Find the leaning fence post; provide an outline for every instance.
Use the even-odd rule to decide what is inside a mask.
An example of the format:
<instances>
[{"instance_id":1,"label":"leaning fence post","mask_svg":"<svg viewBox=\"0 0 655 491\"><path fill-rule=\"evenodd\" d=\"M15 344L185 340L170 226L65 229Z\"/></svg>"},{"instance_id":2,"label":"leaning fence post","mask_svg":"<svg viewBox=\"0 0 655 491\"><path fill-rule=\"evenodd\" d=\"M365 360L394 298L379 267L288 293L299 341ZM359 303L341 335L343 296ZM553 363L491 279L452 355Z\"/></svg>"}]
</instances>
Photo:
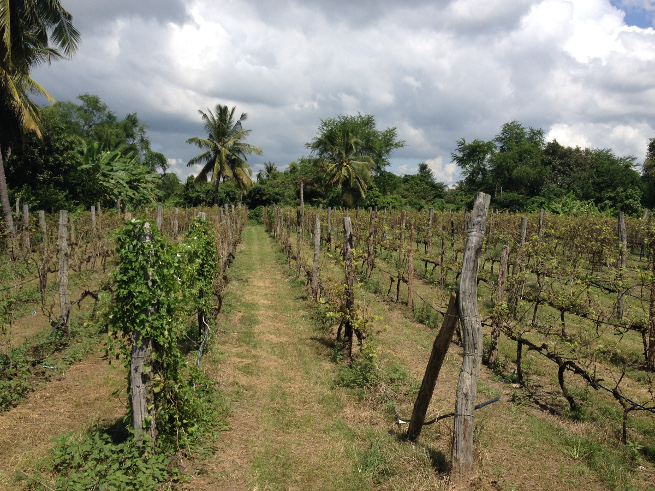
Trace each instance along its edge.
<instances>
[{"instance_id":1,"label":"leaning fence post","mask_svg":"<svg viewBox=\"0 0 655 491\"><path fill-rule=\"evenodd\" d=\"M442 326L434 342L431 354L428 362L420 389L415 402L414 407L408 429L407 436L410 440L416 440L420 434L431 398L444 360L459 318L457 302L457 293L452 292L448 308L443 320Z\"/></svg>"},{"instance_id":2,"label":"leaning fence post","mask_svg":"<svg viewBox=\"0 0 655 491\"><path fill-rule=\"evenodd\" d=\"M473 459L474 409L477 392L477 381L481 367L483 347L482 327L477 304L477 279L480 254L483 242L490 195L478 192L470 218L467 239L464 251L458 298L464 349L462 365L457 386L451 462L451 480L457 484L466 483L470 476Z\"/></svg>"}]
</instances>

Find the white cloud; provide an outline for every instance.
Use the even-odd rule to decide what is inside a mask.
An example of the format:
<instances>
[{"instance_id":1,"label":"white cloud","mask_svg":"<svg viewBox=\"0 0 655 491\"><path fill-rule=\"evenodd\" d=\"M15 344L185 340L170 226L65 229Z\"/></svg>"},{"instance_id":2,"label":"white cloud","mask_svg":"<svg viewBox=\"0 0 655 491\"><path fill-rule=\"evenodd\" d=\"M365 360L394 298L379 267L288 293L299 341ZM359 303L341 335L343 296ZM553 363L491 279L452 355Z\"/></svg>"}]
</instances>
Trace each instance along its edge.
<instances>
[{"instance_id":1,"label":"white cloud","mask_svg":"<svg viewBox=\"0 0 655 491\"><path fill-rule=\"evenodd\" d=\"M348 2L343 0L271 1L234 2L229 0L152 0L132 1L69 0L67 7L82 30L82 46L71 62L62 61L35 69L34 78L60 100L74 100L81 93L95 93L121 117L133 111L149 126L153 148L167 155L182 178L192 171L185 163L198 152L185 141L204 132L198 111L213 107L218 103L233 105L250 115L245 127L252 130L249 141L262 147L265 155L249 159L253 167L272 160L280 168L308 152L303 145L314 137L321 119L347 114L373 114L380 128L395 126L408 146L392 154L392 171L403 173L425 160L431 162L440 180L457 179L456 167L434 156L451 155L459 138L491 140L505 122L519 120L526 126L541 127L562 144L607 148L642 158L649 140L655 133L651 107L655 107L655 30L626 26L623 11L632 5L653 10L653 0L624 0L620 9L607 0L490 0Z\"/></svg>"}]
</instances>

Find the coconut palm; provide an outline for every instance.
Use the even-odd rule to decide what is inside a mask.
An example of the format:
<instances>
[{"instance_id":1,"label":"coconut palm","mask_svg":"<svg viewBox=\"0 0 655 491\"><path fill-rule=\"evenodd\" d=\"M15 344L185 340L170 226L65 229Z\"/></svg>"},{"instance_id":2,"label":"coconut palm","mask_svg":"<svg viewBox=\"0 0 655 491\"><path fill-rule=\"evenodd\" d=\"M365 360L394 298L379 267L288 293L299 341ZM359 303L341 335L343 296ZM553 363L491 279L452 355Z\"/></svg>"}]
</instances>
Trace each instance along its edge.
<instances>
[{"instance_id":1,"label":"coconut palm","mask_svg":"<svg viewBox=\"0 0 655 491\"><path fill-rule=\"evenodd\" d=\"M214 205L218 200L218 187L221 180L233 180L242 191L246 191L248 187L252 186L252 172L247 162L247 155L252 154L262 155L262 150L257 146L244 142L250 131L242 128L242 122L247 119L247 113L242 113L239 119L235 121L235 113L236 107L229 108L225 105L216 104L215 113L208 109L207 114L199 109L207 134L206 138L195 137L188 139L187 143L194 144L205 151L190 160L187 165L204 164L196 178L196 182L205 182L211 173L211 182L215 187Z\"/></svg>"},{"instance_id":2,"label":"coconut palm","mask_svg":"<svg viewBox=\"0 0 655 491\"><path fill-rule=\"evenodd\" d=\"M364 198L367 186L371 179L371 171L374 165L374 161L369 155L360 155L362 142L354 136L349 127L342 125L325 131L308 145L325 163L323 170L327 185L338 188L341 192L341 204L352 205L358 195Z\"/></svg>"},{"instance_id":3,"label":"coconut palm","mask_svg":"<svg viewBox=\"0 0 655 491\"><path fill-rule=\"evenodd\" d=\"M40 136L41 132L40 115L37 106L27 97L30 92L40 93L52 102L52 97L36 82L30 77L30 71L33 66L68 56L76 50L79 40L79 33L72 24L72 17L62 6L58 0L0 0L0 119L2 126L0 133L0 196L6 228L15 237L2 158L9 158L11 146L22 136L24 131L33 131Z\"/></svg>"}]
</instances>

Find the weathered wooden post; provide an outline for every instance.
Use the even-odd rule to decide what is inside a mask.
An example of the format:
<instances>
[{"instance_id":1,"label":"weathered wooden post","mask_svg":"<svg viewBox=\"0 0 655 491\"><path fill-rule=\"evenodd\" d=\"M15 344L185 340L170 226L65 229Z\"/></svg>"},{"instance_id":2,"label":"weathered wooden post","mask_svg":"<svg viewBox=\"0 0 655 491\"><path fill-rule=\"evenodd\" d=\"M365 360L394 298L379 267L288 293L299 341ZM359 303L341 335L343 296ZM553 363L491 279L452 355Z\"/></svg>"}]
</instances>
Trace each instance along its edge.
<instances>
[{"instance_id":1,"label":"weathered wooden post","mask_svg":"<svg viewBox=\"0 0 655 491\"><path fill-rule=\"evenodd\" d=\"M296 240L296 250L297 272L297 278L301 276L302 263L301 258L301 249L302 227L302 210L298 207L296 218L297 233Z\"/></svg>"},{"instance_id":2,"label":"weathered wooden post","mask_svg":"<svg viewBox=\"0 0 655 491\"><path fill-rule=\"evenodd\" d=\"M66 328L66 334L70 336L70 330L68 322L68 315L70 304L70 295L68 285L68 281L69 251L67 239L68 233L68 214L67 210L60 210L58 237L59 254L58 275L60 306L60 316Z\"/></svg>"},{"instance_id":3,"label":"weathered wooden post","mask_svg":"<svg viewBox=\"0 0 655 491\"><path fill-rule=\"evenodd\" d=\"M40 256L38 269L39 281L39 287L43 299L46 292L47 286L48 261L49 257L48 252L48 246L47 227L45 219L45 214L44 210L39 210L38 213L39 226L41 233L41 240L39 248Z\"/></svg>"},{"instance_id":4,"label":"weathered wooden post","mask_svg":"<svg viewBox=\"0 0 655 491\"><path fill-rule=\"evenodd\" d=\"M457 302L457 295L454 291L451 295L450 302L439 333L435 339L430 357L428 362L420 389L415 402L414 407L408 429L407 436L409 440L416 440L420 434L431 398L444 360L459 318Z\"/></svg>"},{"instance_id":5,"label":"weathered wooden post","mask_svg":"<svg viewBox=\"0 0 655 491\"><path fill-rule=\"evenodd\" d=\"M504 300L508 264L509 250L508 244L502 246L497 286L496 292L495 305L498 308ZM498 340L500 335L500 331L502 323L502 316L496 312L492 320L491 341L487 362L488 366L494 366L498 359Z\"/></svg>"},{"instance_id":6,"label":"weathered wooden post","mask_svg":"<svg viewBox=\"0 0 655 491\"><path fill-rule=\"evenodd\" d=\"M315 214L314 250L314 255L312 269L311 289L315 300L318 301L320 296L319 285L319 264L321 236L321 227L319 214Z\"/></svg>"},{"instance_id":7,"label":"weathered wooden post","mask_svg":"<svg viewBox=\"0 0 655 491\"><path fill-rule=\"evenodd\" d=\"M163 222L163 206L161 205L157 205L156 212L156 225L157 229L161 231Z\"/></svg>"},{"instance_id":8,"label":"weathered wooden post","mask_svg":"<svg viewBox=\"0 0 655 491\"><path fill-rule=\"evenodd\" d=\"M451 480L457 484L466 484L471 474L473 459L474 411L477 390L477 382L481 366L483 351L482 327L477 304L477 281L479 256L483 242L490 195L478 192L470 218L467 239L464 251L458 298L463 340L463 354L462 367L457 385L451 463Z\"/></svg>"},{"instance_id":9,"label":"weathered wooden post","mask_svg":"<svg viewBox=\"0 0 655 491\"><path fill-rule=\"evenodd\" d=\"M152 384L152 339L144 335L136 328L133 333L133 340L130 370L130 380L132 416L136 442L140 447L146 434L149 438L151 445L154 445L156 434L154 395ZM152 242L152 234L150 230L150 225L147 221L143 226L142 234L137 238L148 245ZM152 288L152 256L155 252L151 250L150 255L150 262L146 271L144 280L148 287ZM155 312L154 307L149 305L145 312L147 316L152 316Z\"/></svg>"},{"instance_id":10,"label":"weathered wooden post","mask_svg":"<svg viewBox=\"0 0 655 491\"><path fill-rule=\"evenodd\" d=\"M398 247L399 261L401 264L404 259L404 253L405 231L407 213L406 210L401 210L400 231L400 238Z\"/></svg>"},{"instance_id":11,"label":"weathered wooden post","mask_svg":"<svg viewBox=\"0 0 655 491\"><path fill-rule=\"evenodd\" d=\"M375 222L377 211L371 210L370 213L369 227L368 231L367 246L367 268L366 275L370 279L374 265L375 251Z\"/></svg>"},{"instance_id":12,"label":"weathered wooden post","mask_svg":"<svg viewBox=\"0 0 655 491\"><path fill-rule=\"evenodd\" d=\"M343 322L344 332L344 342L342 352L343 358L346 363L350 364L352 360L352 343L353 331L352 318L354 314L354 282L353 259L352 248L353 250L353 238L351 218L347 216L343 218L344 234L344 259L345 279L346 289L345 293L346 297L345 305L346 317Z\"/></svg>"},{"instance_id":13,"label":"weathered wooden post","mask_svg":"<svg viewBox=\"0 0 655 491\"><path fill-rule=\"evenodd\" d=\"M624 271L627 265L627 232L624 214L621 210L618 215L619 260L617 265L619 269L617 276L617 284L622 285L623 275ZM622 319L624 312L624 299L625 291L623 290L623 286L618 286L617 290L617 308L616 312L618 321Z\"/></svg>"},{"instance_id":14,"label":"weathered wooden post","mask_svg":"<svg viewBox=\"0 0 655 491\"><path fill-rule=\"evenodd\" d=\"M29 222L29 208L28 204L23 204L23 247L26 252L31 249L30 229Z\"/></svg>"},{"instance_id":15,"label":"weathered wooden post","mask_svg":"<svg viewBox=\"0 0 655 491\"><path fill-rule=\"evenodd\" d=\"M414 239L415 229L413 223L411 227L410 240L410 245L408 257L408 276L407 280L408 284L408 308L412 311L414 306L413 299L414 270Z\"/></svg>"}]
</instances>

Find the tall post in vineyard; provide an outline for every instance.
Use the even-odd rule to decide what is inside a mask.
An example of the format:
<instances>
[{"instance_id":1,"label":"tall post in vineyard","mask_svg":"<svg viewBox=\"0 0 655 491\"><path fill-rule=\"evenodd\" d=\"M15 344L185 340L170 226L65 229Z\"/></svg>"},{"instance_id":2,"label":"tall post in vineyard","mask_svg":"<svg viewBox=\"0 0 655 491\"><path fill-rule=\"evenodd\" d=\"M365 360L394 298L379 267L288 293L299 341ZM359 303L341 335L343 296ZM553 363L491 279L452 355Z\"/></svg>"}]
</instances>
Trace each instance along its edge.
<instances>
[{"instance_id":1,"label":"tall post in vineyard","mask_svg":"<svg viewBox=\"0 0 655 491\"><path fill-rule=\"evenodd\" d=\"M297 210L296 222L297 228L296 252L297 270L297 276L300 277L301 275L302 264L301 257L301 249L302 227L302 211L299 207Z\"/></svg>"},{"instance_id":2,"label":"tall post in vineyard","mask_svg":"<svg viewBox=\"0 0 655 491\"><path fill-rule=\"evenodd\" d=\"M133 333L133 339L130 369L130 385L132 413L132 417L136 440L138 445L142 444L144 434L150 438L150 443L154 444L156 433L154 398L152 383L152 352L153 346L151 337L143 336L139 330L135 329ZM137 239L149 245L152 241L152 234L150 230L150 225L147 221L143 226L143 234ZM144 280L148 287L152 289L152 258L155 252L150 250L150 263L146 271ZM154 306L147 306L145 314L151 317L155 312ZM145 368L150 366L150 370Z\"/></svg>"},{"instance_id":3,"label":"tall post in vineyard","mask_svg":"<svg viewBox=\"0 0 655 491\"><path fill-rule=\"evenodd\" d=\"M408 257L408 279L407 277L408 285L408 308L412 311L414 306L413 299L413 290L414 268L414 239L415 229L413 223L411 227L410 240L410 245Z\"/></svg>"},{"instance_id":4,"label":"tall post in vineyard","mask_svg":"<svg viewBox=\"0 0 655 491\"><path fill-rule=\"evenodd\" d=\"M43 300L47 287L48 259L48 246L47 227L45 219L45 210L38 210L38 217L41 236L41 240L39 248L40 256L38 269L39 281L39 288Z\"/></svg>"},{"instance_id":5,"label":"tall post in vineyard","mask_svg":"<svg viewBox=\"0 0 655 491\"><path fill-rule=\"evenodd\" d=\"M406 210L401 210L400 233L400 237L398 249L399 258L399 262L402 263L404 259L404 253L405 231L407 213Z\"/></svg>"},{"instance_id":6,"label":"tall post in vineyard","mask_svg":"<svg viewBox=\"0 0 655 491\"><path fill-rule=\"evenodd\" d=\"M332 214L331 216L332 208L328 206L327 225L327 233L328 251L331 252L332 250Z\"/></svg>"},{"instance_id":7,"label":"tall post in vineyard","mask_svg":"<svg viewBox=\"0 0 655 491\"><path fill-rule=\"evenodd\" d=\"M68 272L69 252L67 240L68 232L68 212L61 209L60 214L58 235L59 255L59 265L58 277L60 305L60 317L63 321L66 327L66 334L70 335L70 329L68 325L68 312L70 304L70 295L68 285Z\"/></svg>"},{"instance_id":8,"label":"tall post in vineyard","mask_svg":"<svg viewBox=\"0 0 655 491\"><path fill-rule=\"evenodd\" d=\"M498 359L498 340L500 336L500 331L502 324L502 315L498 310L501 306L504 300L508 264L509 250L508 245L502 245L501 254L497 285L495 303L496 310L493 316L491 334L491 342L487 359L488 366L493 367L496 363Z\"/></svg>"},{"instance_id":9,"label":"tall post in vineyard","mask_svg":"<svg viewBox=\"0 0 655 491\"><path fill-rule=\"evenodd\" d=\"M320 296L319 287L319 261L321 237L321 229L320 218L319 214L315 214L315 222L314 245L314 255L312 268L312 272L311 287L313 295L316 301L318 301Z\"/></svg>"},{"instance_id":10,"label":"tall post in vineyard","mask_svg":"<svg viewBox=\"0 0 655 491\"><path fill-rule=\"evenodd\" d=\"M30 232L29 221L29 204L23 204L23 246L25 251L29 251L31 248Z\"/></svg>"},{"instance_id":11,"label":"tall post in vineyard","mask_svg":"<svg viewBox=\"0 0 655 491\"><path fill-rule=\"evenodd\" d=\"M375 226L376 210L370 210L370 216L368 233L367 244L367 268L366 275L370 279L374 265L375 245Z\"/></svg>"},{"instance_id":12,"label":"tall post in vineyard","mask_svg":"<svg viewBox=\"0 0 655 491\"><path fill-rule=\"evenodd\" d=\"M426 254L430 255L432 250L432 246L433 238L432 240L433 230L434 212L434 208L431 207L429 210L429 214L428 227L426 245L426 251L425 249Z\"/></svg>"},{"instance_id":13,"label":"tall post in vineyard","mask_svg":"<svg viewBox=\"0 0 655 491\"><path fill-rule=\"evenodd\" d=\"M163 220L163 206L161 205L157 205L156 212L156 225L157 229L161 231L162 230Z\"/></svg>"},{"instance_id":14,"label":"tall post in vineyard","mask_svg":"<svg viewBox=\"0 0 655 491\"><path fill-rule=\"evenodd\" d=\"M471 213L463 259L458 298L463 341L463 359L456 392L456 397L451 464L451 480L457 484L466 484L471 474L473 458L474 410L477 388L477 382L482 363L483 346L482 327L477 304L477 279L480 254L484 238L485 228L490 196L483 193L478 193Z\"/></svg>"},{"instance_id":15,"label":"tall post in vineyard","mask_svg":"<svg viewBox=\"0 0 655 491\"><path fill-rule=\"evenodd\" d=\"M354 314L354 282L353 259L353 238L351 218L347 216L343 218L344 234L344 252L345 284L346 288L345 295L345 318L343 322L344 332L344 338L342 354L345 362L350 364L352 360L352 348L353 326L352 322Z\"/></svg>"},{"instance_id":16,"label":"tall post in vineyard","mask_svg":"<svg viewBox=\"0 0 655 491\"><path fill-rule=\"evenodd\" d=\"M617 290L617 308L616 312L618 321L622 319L624 311L624 292L622 284L623 276L624 271L627 265L627 232L624 214L621 210L618 215L618 223L619 253L617 281L618 286Z\"/></svg>"},{"instance_id":17,"label":"tall post in vineyard","mask_svg":"<svg viewBox=\"0 0 655 491\"><path fill-rule=\"evenodd\" d=\"M655 371L655 237L652 236L653 231L649 229L651 236L651 272L651 276L650 280L651 284L649 313L648 334L647 332L648 342L645 350L646 352L646 365L649 370Z\"/></svg>"}]
</instances>

